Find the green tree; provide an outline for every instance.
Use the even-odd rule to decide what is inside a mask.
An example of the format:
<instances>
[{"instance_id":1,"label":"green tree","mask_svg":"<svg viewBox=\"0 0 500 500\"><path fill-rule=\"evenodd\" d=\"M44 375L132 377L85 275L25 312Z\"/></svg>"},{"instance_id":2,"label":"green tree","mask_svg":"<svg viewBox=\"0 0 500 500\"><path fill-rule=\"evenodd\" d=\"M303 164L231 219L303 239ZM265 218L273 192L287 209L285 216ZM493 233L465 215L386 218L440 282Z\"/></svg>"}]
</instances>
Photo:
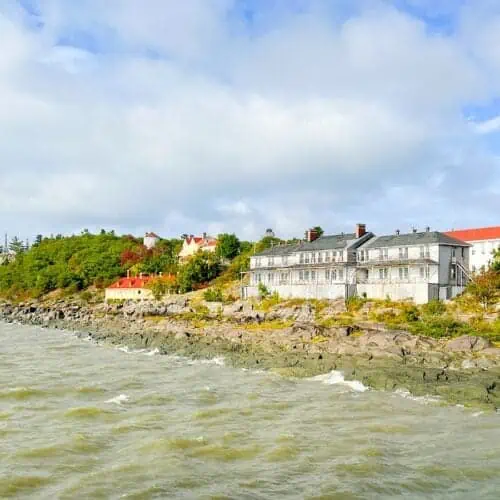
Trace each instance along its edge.
<instances>
[{"instance_id":1,"label":"green tree","mask_svg":"<svg viewBox=\"0 0 500 500\"><path fill-rule=\"evenodd\" d=\"M235 234L229 234L225 233L218 235L217 240L216 255L223 259L227 259L232 260L239 254L241 247L240 241Z\"/></svg>"},{"instance_id":2,"label":"green tree","mask_svg":"<svg viewBox=\"0 0 500 500\"><path fill-rule=\"evenodd\" d=\"M212 253L200 251L179 268L177 279L178 286L181 293L186 293L206 284L216 278L220 272L220 262L216 255L212 254Z\"/></svg>"},{"instance_id":3,"label":"green tree","mask_svg":"<svg viewBox=\"0 0 500 500\"><path fill-rule=\"evenodd\" d=\"M496 271L495 269L490 269L473 277L473 280L468 284L467 291L482 305L485 310L493 304L497 302L500 291L500 271Z\"/></svg>"},{"instance_id":4,"label":"green tree","mask_svg":"<svg viewBox=\"0 0 500 500\"><path fill-rule=\"evenodd\" d=\"M321 226L316 226L312 228L317 233L318 237L321 237L324 233L324 231Z\"/></svg>"},{"instance_id":5,"label":"green tree","mask_svg":"<svg viewBox=\"0 0 500 500\"><path fill-rule=\"evenodd\" d=\"M17 255L24 252L25 248L24 243L16 236L10 241L9 246L9 250Z\"/></svg>"}]
</instances>

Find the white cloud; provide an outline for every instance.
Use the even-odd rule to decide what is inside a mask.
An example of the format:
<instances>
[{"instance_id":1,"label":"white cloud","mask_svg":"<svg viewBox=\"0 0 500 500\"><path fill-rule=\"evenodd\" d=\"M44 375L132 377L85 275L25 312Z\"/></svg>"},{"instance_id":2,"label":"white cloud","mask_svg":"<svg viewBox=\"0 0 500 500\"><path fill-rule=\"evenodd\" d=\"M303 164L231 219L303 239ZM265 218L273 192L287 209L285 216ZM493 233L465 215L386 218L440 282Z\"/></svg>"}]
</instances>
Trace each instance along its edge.
<instances>
[{"instance_id":1,"label":"white cloud","mask_svg":"<svg viewBox=\"0 0 500 500\"><path fill-rule=\"evenodd\" d=\"M140 232L151 229L164 234L235 231L245 238L259 237L267 226L285 236L298 235L309 225L320 224L329 230L346 230L359 220L383 230L402 221L433 218L445 225L452 217L419 207L436 207L453 212L461 209L460 197L465 193L479 157L485 174L472 183L479 192L499 182L480 137L461 116L465 104L495 97L489 78L495 58L481 49L482 40L469 41L468 28L455 36L430 35L424 23L381 3L342 24L332 23L316 9L301 15L277 16L260 36L248 36L228 23L231 0L191 0L183 2L149 0L147 9L132 0L105 2L46 0L39 2L44 28L36 30L18 14L0 14L0 30L6 48L0 57L0 227L26 234L106 226ZM478 125L478 132L493 132L495 123ZM488 64L470 56L470 48L486 57ZM487 211L477 209L477 225Z\"/></svg>"}]
</instances>

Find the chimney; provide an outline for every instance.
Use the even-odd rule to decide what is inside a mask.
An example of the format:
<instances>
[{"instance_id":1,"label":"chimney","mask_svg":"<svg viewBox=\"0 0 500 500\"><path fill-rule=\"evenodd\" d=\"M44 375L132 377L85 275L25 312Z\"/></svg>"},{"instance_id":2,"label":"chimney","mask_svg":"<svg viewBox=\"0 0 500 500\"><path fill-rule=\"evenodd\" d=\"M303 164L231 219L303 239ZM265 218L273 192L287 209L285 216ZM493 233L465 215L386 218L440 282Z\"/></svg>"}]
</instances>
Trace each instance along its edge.
<instances>
[{"instance_id":1,"label":"chimney","mask_svg":"<svg viewBox=\"0 0 500 500\"><path fill-rule=\"evenodd\" d=\"M413 233L417 233L417 228L416 227L412 227L412 231Z\"/></svg>"},{"instance_id":2,"label":"chimney","mask_svg":"<svg viewBox=\"0 0 500 500\"><path fill-rule=\"evenodd\" d=\"M427 231L425 232L430 232L430 227L428 226L426 226L425 230Z\"/></svg>"},{"instance_id":3,"label":"chimney","mask_svg":"<svg viewBox=\"0 0 500 500\"><path fill-rule=\"evenodd\" d=\"M130 278L130 270L127 270L127 278Z\"/></svg>"},{"instance_id":4,"label":"chimney","mask_svg":"<svg viewBox=\"0 0 500 500\"><path fill-rule=\"evenodd\" d=\"M364 235L366 234L366 226L367 225L358 223L357 225L356 223L356 229L355 234L356 232L356 238L360 238Z\"/></svg>"},{"instance_id":5,"label":"chimney","mask_svg":"<svg viewBox=\"0 0 500 500\"><path fill-rule=\"evenodd\" d=\"M400 234L400 230L398 229L397 228L395 232L397 236L398 235Z\"/></svg>"},{"instance_id":6,"label":"chimney","mask_svg":"<svg viewBox=\"0 0 500 500\"><path fill-rule=\"evenodd\" d=\"M311 228L305 232L305 240L308 242L312 242L316 240L319 236L316 230L315 230Z\"/></svg>"},{"instance_id":7,"label":"chimney","mask_svg":"<svg viewBox=\"0 0 500 500\"><path fill-rule=\"evenodd\" d=\"M207 233L205 232L203 232L203 239L206 239L207 237Z\"/></svg>"}]
</instances>

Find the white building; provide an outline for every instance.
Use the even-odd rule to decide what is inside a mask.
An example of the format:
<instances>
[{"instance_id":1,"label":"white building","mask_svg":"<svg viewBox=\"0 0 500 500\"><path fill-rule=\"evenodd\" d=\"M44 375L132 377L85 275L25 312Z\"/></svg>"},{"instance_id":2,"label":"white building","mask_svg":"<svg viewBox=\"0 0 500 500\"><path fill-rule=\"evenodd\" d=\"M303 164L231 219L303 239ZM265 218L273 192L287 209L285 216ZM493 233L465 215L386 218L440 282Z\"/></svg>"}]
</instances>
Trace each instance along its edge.
<instances>
[{"instance_id":1,"label":"white building","mask_svg":"<svg viewBox=\"0 0 500 500\"><path fill-rule=\"evenodd\" d=\"M150 249L154 248L160 239L160 237L154 233L150 232L145 234L143 241L144 246L148 249Z\"/></svg>"},{"instance_id":2,"label":"white building","mask_svg":"<svg viewBox=\"0 0 500 500\"><path fill-rule=\"evenodd\" d=\"M356 278L356 251L359 246L373 237L373 233L367 233L364 224L358 224L354 233L318 237L317 233L313 230L307 231L305 240L295 244L274 246L250 258L249 286L243 287L242 294L244 298L259 295L259 284L263 283L270 292L278 292L281 297L314 298L344 298L355 294Z\"/></svg>"},{"instance_id":3,"label":"white building","mask_svg":"<svg viewBox=\"0 0 500 500\"><path fill-rule=\"evenodd\" d=\"M424 232L414 232L407 234L399 233L372 238L358 249L357 268L357 295L365 295L369 298L399 300L410 299L419 304L427 302L432 299L450 299L462 292L468 280L469 256L469 244L451 237L443 233L428 230Z\"/></svg>"},{"instance_id":4,"label":"white building","mask_svg":"<svg viewBox=\"0 0 500 500\"><path fill-rule=\"evenodd\" d=\"M489 267L493 260L494 252L500 249L500 225L493 227L489 227L473 229L457 230L446 232L447 235L466 242L472 245L470 256L470 270L473 272L478 272Z\"/></svg>"},{"instance_id":5,"label":"white building","mask_svg":"<svg viewBox=\"0 0 500 500\"><path fill-rule=\"evenodd\" d=\"M393 300L410 299L422 304L434 298L449 299L462 292L468 279L467 272L469 261L469 244L441 233L428 231L419 233L398 234L377 237L366 230L365 225L358 223L355 233L318 237L312 230L307 232L306 240L296 244L276 246L251 257L248 286L243 287L242 294L244 298L258 295L260 282L271 292L278 292L281 297L319 298L345 298L355 295L384 299L388 297Z\"/></svg>"},{"instance_id":6,"label":"white building","mask_svg":"<svg viewBox=\"0 0 500 500\"><path fill-rule=\"evenodd\" d=\"M217 245L217 239L207 235L205 232L203 236L199 237L192 235L189 236L184 239L182 248L179 253L179 258L181 261L185 260L194 255L199 251L215 252Z\"/></svg>"}]
</instances>

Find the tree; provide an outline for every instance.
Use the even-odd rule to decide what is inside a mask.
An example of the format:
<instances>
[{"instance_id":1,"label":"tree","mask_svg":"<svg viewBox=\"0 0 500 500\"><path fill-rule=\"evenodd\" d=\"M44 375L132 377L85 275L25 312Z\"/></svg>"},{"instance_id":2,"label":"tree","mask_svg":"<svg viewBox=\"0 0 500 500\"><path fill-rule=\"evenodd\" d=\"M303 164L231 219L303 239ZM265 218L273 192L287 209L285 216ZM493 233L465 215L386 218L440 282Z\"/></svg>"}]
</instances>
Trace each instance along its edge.
<instances>
[{"instance_id":1,"label":"tree","mask_svg":"<svg viewBox=\"0 0 500 500\"><path fill-rule=\"evenodd\" d=\"M18 255L18 254L23 253L24 249L25 249L24 244L18 237L14 237L9 244L9 250L15 254Z\"/></svg>"},{"instance_id":2,"label":"tree","mask_svg":"<svg viewBox=\"0 0 500 500\"><path fill-rule=\"evenodd\" d=\"M232 260L238 255L240 251L241 245L239 240L234 233L230 234L225 233L218 235L217 240L216 254L219 258Z\"/></svg>"},{"instance_id":3,"label":"tree","mask_svg":"<svg viewBox=\"0 0 500 500\"><path fill-rule=\"evenodd\" d=\"M494 254L494 258L491 266L493 270L500 272L500 249L498 250L496 250Z\"/></svg>"},{"instance_id":4,"label":"tree","mask_svg":"<svg viewBox=\"0 0 500 500\"><path fill-rule=\"evenodd\" d=\"M147 283L146 287L151 290L153 295L156 300L161 300L166 293L173 290L175 287L175 276L167 276L165 277L158 277L151 280Z\"/></svg>"},{"instance_id":5,"label":"tree","mask_svg":"<svg viewBox=\"0 0 500 500\"><path fill-rule=\"evenodd\" d=\"M35 240L33 244L33 246L38 246L42 243L43 237L41 234L37 234L39 235L36 235Z\"/></svg>"},{"instance_id":6,"label":"tree","mask_svg":"<svg viewBox=\"0 0 500 500\"><path fill-rule=\"evenodd\" d=\"M212 254L212 253L200 251L195 255L186 263L179 268L177 279L180 293L185 293L196 289L214 279L220 274L220 262L216 255Z\"/></svg>"},{"instance_id":7,"label":"tree","mask_svg":"<svg viewBox=\"0 0 500 500\"><path fill-rule=\"evenodd\" d=\"M317 233L318 237L321 237L324 233L324 231L321 226L316 226L312 228L314 232L315 231Z\"/></svg>"},{"instance_id":8,"label":"tree","mask_svg":"<svg viewBox=\"0 0 500 500\"><path fill-rule=\"evenodd\" d=\"M475 276L468 286L467 291L482 305L485 310L497 301L500 293L500 272L494 269L490 269Z\"/></svg>"}]
</instances>

